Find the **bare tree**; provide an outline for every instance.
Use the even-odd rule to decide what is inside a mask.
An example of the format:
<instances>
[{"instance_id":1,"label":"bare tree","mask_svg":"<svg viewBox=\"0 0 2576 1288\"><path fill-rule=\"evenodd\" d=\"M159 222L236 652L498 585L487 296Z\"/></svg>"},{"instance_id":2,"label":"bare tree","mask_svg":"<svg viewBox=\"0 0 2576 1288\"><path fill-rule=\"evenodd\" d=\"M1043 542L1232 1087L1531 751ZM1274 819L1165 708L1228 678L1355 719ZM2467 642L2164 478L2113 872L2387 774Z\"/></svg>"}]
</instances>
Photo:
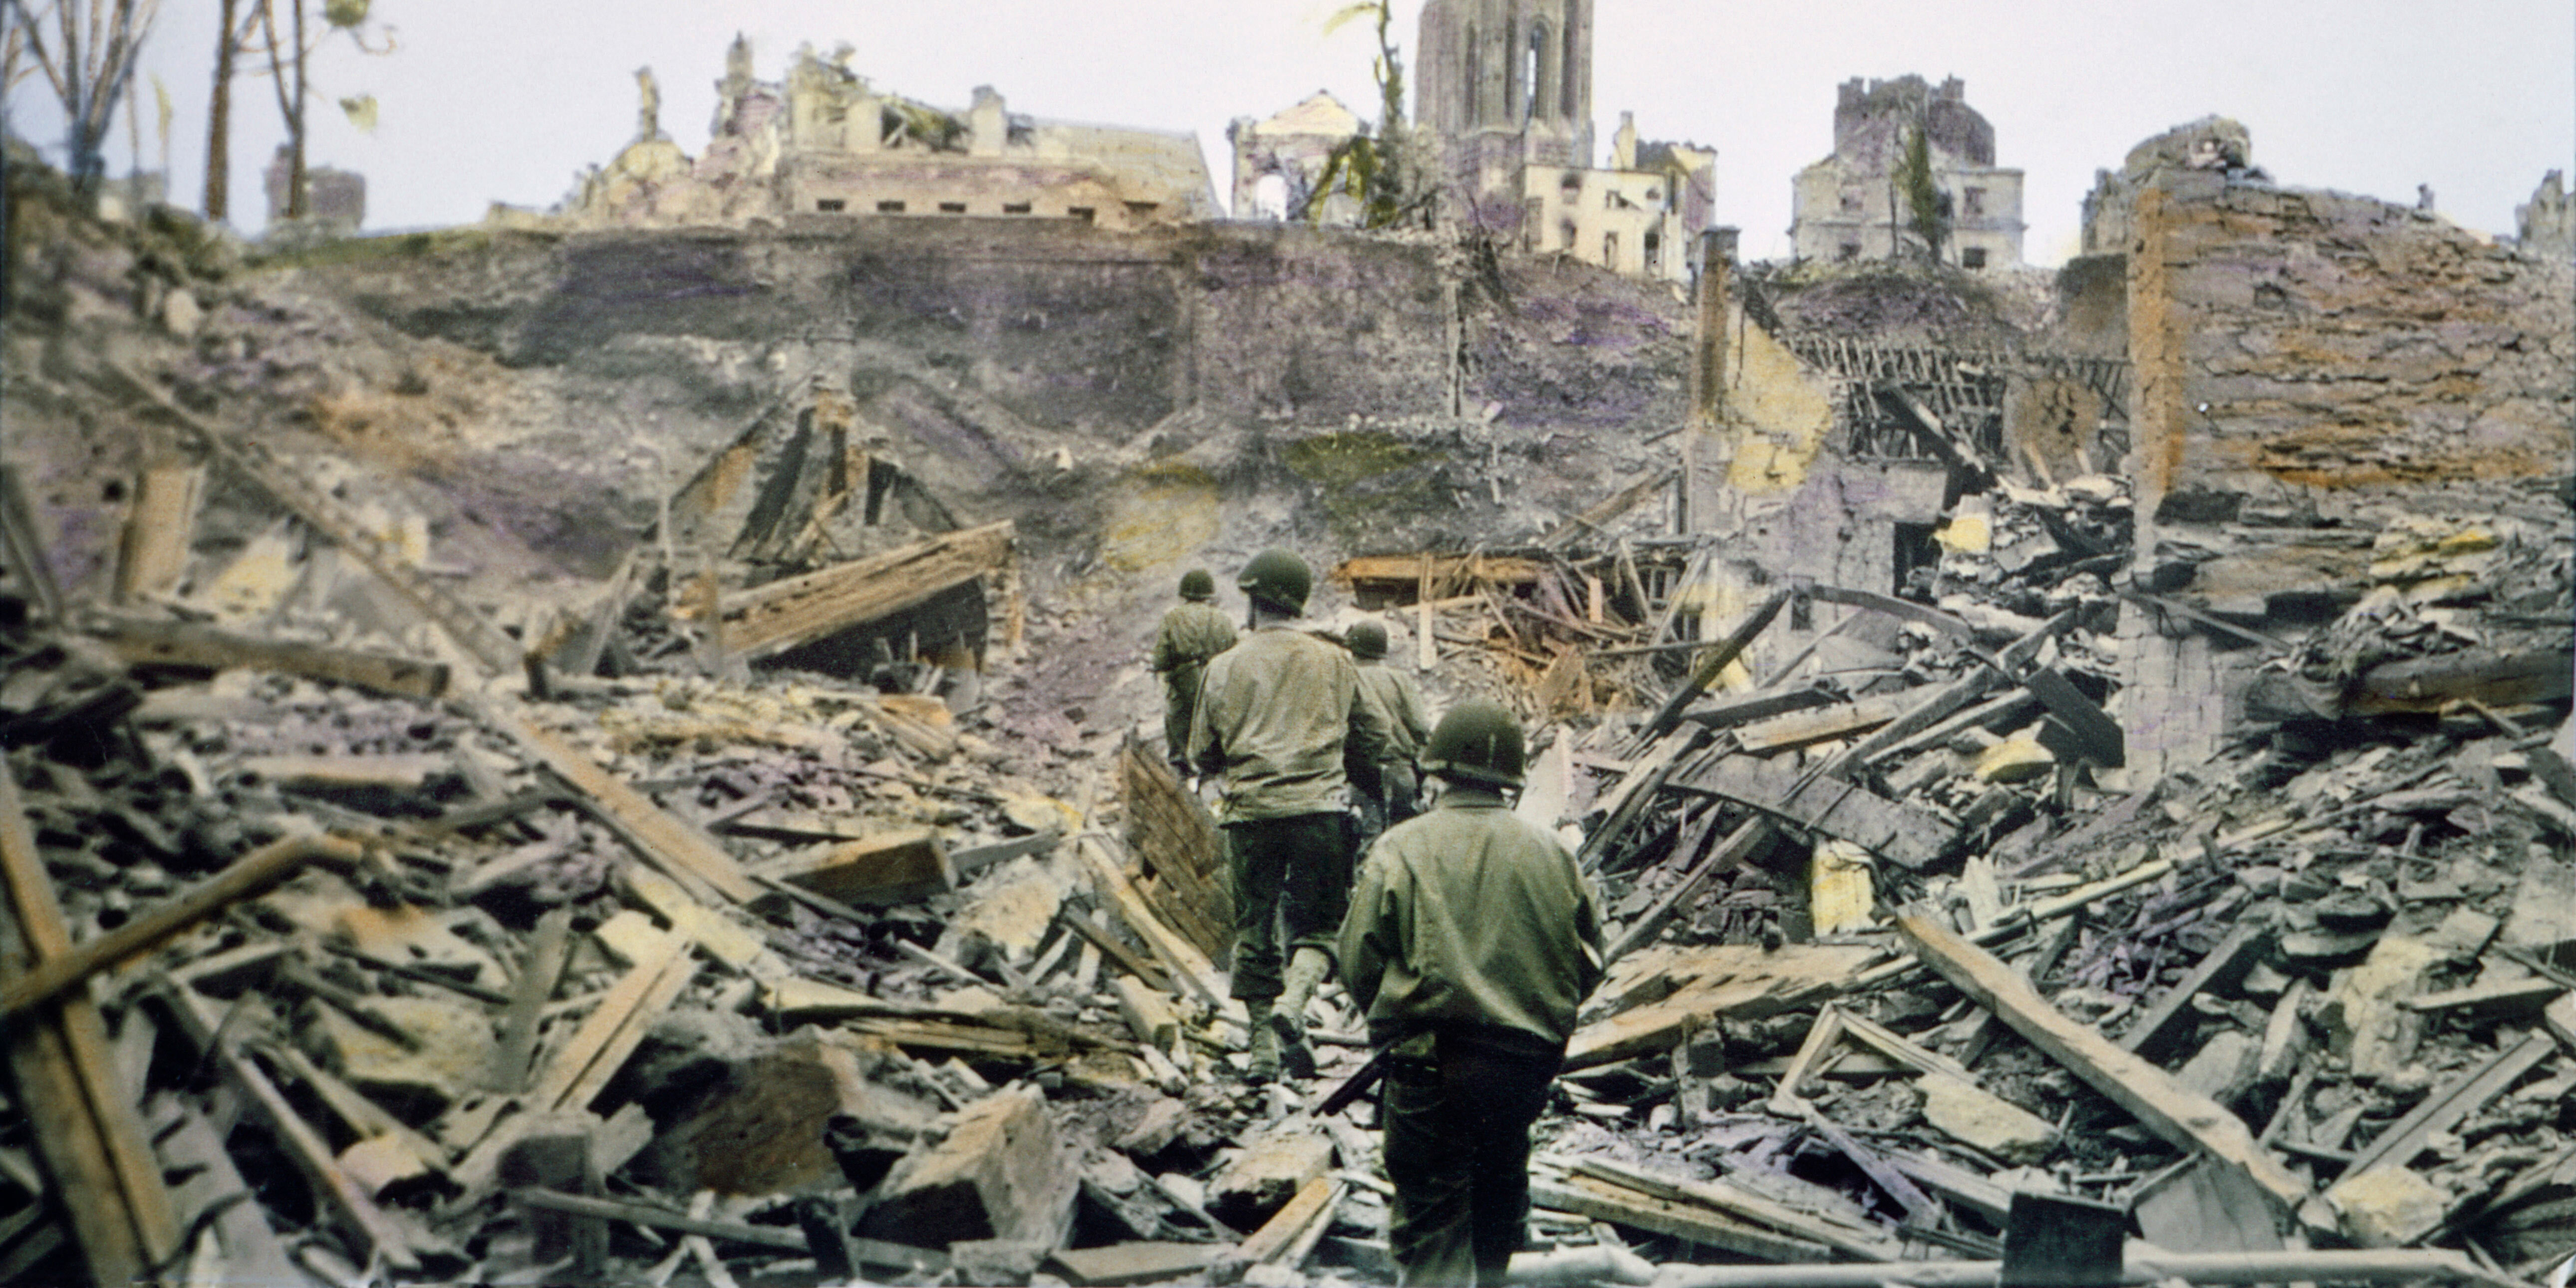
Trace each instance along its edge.
<instances>
[{"instance_id":1,"label":"bare tree","mask_svg":"<svg viewBox=\"0 0 2576 1288\"><path fill-rule=\"evenodd\" d=\"M135 73L141 48L157 15L158 0L55 0L37 9L24 0L0 0L0 20L7 23L5 55L13 65L21 49L43 75L66 117L66 170L80 192L94 193L105 170L104 150L116 112Z\"/></svg>"},{"instance_id":2,"label":"bare tree","mask_svg":"<svg viewBox=\"0 0 2576 1288\"><path fill-rule=\"evenodd\" d=\"M333 32L345 33L364 53L391 53L393 44L388 30L381 46L369 45L366 35L371 0L321 0L319 23L309 23L306 0L284 0L289 12L281 24L278 0L222 0L210 110L205 208L210 220L228 217L230 84L238 59L245 54L263 58L288 135L289 172L286 217L296 219L308 213L306 106L311 92L307 71L310 57ZM372 125L373 98L341 99L342 109Z\"/></svg>"}]
</instances>

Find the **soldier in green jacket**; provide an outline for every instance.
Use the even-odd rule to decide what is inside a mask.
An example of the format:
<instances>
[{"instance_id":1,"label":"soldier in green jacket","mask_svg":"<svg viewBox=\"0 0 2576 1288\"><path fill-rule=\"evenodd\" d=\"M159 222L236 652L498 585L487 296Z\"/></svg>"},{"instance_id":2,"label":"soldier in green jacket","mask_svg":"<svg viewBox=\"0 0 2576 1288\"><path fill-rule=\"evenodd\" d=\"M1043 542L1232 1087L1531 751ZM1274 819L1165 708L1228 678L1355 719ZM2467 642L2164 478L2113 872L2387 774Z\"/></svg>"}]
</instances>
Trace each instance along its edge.
<instances>
[{"instance_id":1,"label":"soldier in green jacket","mask_svg":"<svg viewBox=\"0 0 2576 1288\"><path fill-rule=\"evenodd\" d=\"M1180 603L1166 613L1149 660L1150 670L1164 676L1166 755L1185 779L1189 775L1185 751L1206 661L1234 645L1236 628L1216 605L1213 577L1206 569L1193 569L1183 575L1179 585Z\"/></svg>"},{"instance_id":2,"label":"soldier in green jacket","mask_svg":"<svg viewBox=\"0 0 2576 1288\"><path fill-rule=\"evenodd\" d=\"M1598 906L1573 857L1554 838L1514 817L1504 795L1523 781L1522 730L1499 704L1465 702L1441 719L1426 749L1424 767L1444 784L1432 809L1388 831L1365 858L1339 940L1346 987L1366 1013L1372 1042L1389 1047L1381 1102L1385 1169L1395 1188L1388 1233L1403 1284L1500 1284L1524 1233L1528 1203L1528 1128L1544 1107L1582 1001L1602 978L1603 950Z\"/></svg>"},{"instance_id":3,"label":"soldier in green jacket","mask_svg":"<svg viewBox=\"0 0 2576 1288\"><path fill-rule=\"evenodd\" d=\"M1361 698L1357 669L1345 649L1300 628L1298 619L1313 582L1306 563L1289 551L1273 549L1250 560L1237 583L1251 602L1253 630L1207 666L1188 746L1192 764L1223 777L1219 821L1225 835L1234 906L1232 994L1246 1002L1252 1026L1252 1079L1263 1082L1278 1075L1284 1057L1295 1076L1312 1077L1312 1059L1303 1042L1302 1016L1307 1002L1331 966L1330 945L1348 902L1351 858L1342 815L1346 754L1371 761L1385 756L1386 725L1376 706ZM1294 954L1283 970L1283 942Z\"/></svg>"},{"instance_id":4,"label":"soldier in green jacket","mask_svg":"<svg viewBox=\"0 0 2576 1288\"><path fill-rule=\"evenodd\" d=\"M1388 755L1376 763L1347 765L1361 807L1360 846L1361 852L1389 827L1418 813L1418 758L1432 730L1422 697L1410 676L1383 663L1389 649L1386 628L1374 620L1364 620L1350 627L1345 640L1356 662L1364 697L1376 704L1387 719L1391 736Z\"/></svg>"}]
</instances>

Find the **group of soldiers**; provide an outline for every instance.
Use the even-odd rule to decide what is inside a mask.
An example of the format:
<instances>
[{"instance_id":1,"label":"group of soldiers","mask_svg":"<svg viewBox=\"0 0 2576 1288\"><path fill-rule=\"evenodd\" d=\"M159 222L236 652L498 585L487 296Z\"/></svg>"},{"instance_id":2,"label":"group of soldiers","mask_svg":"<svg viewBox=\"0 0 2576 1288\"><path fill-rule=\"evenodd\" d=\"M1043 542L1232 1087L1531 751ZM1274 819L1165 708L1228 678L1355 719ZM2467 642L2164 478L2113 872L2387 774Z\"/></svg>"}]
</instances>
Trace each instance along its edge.
<instances>
[{"instance_id":1,"label":"group of soldiers","mask_svg":"<svg viewBox=\"0 0 2576 1288\"><path fill-rule=\"evenodd\" d=\"M1243 634L1215 604L1214 579L1202 569L1186 574L1152 651L1151 667L1165 677L1167 746L1179 770L1215 778L1234 907L1232 989L1252 1021L1250 1080L1314 1076L1303 1024L1308 1000L1336 967L1385 1062L1380 1102L1386 1172L1395 1189L1388 1236L1404 1284L1499 1284L1522 1238L1528 1207L1529 1128L1544 1107L1581 1002L1599 982L1604 964L1599 909L1571 854L1551 835L1516 818L1509 803L1524 779L1524 734L1509 711L1492 702L1461 702L1432 726L1410 677L1383 665L1388 639L1382 624L1363 620L1337 640L1302 619L1314 574L1295 553L1274 548L1251 559L1236 582L1250 606ZM1437 793L1426 807L1417 797L1426 774Z\"/></svg>"}]
</instances>

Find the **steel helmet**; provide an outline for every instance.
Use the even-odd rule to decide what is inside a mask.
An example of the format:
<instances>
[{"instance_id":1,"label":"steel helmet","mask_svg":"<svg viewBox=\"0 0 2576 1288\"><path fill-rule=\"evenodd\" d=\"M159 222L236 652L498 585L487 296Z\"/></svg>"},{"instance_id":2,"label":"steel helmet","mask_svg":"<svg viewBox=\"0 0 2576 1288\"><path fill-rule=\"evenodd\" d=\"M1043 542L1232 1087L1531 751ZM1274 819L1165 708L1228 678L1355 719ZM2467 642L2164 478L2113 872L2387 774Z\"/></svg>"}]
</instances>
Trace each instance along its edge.
<instances>
[{"instance_id":1,"label":"steel helmet","mask_svg":"<svg viewBox=\"0 0 2576 1288\"><path fill-rule=\"evenodd\" d=\"M1249 598L1292 614L1301 612L1312 587L1312 572L1304 560L1292 552L1282 548L1271 548L1260 553L1247 563L1238 578L1237 587Z\"/></svg>"},{"instance_id":2,"label":"steel helmet","mask_svg":"<svg viewBox=\"0 0 2576 1288\"><path fill-rule=\"evenodd\" d=\"M1491 701L1471 700L1452 708L1437 724L1425 749L1421 764L1427 771L1457 780L1507 788L1520 788L1524 779L1525 749L1523 731L1507 708Z\"/></svg>"},{"instance_id":3,"label":"steel helmet","mask_svg":"<svg viewBox=\"0 0 2576 1288\"><path fill-rule=\"evenodd\" d=\"M1183 575L1179 584L1179 594L1182 599L1193 601L1205 601L1215 599L1215 588L1213 577L1207 569L1191 569Z\"/></svg>"},{"instance_id":4,"label":"steel helmet","mask_svg":"<svg viewBox=\"0 0 2576 1288\"><path fill-rule=\"evenodd\" d=\"M1388 635L1384 626L1376 621L1364 620L1353 625L1346 634L1346 644L1355 657L1365 660L1383 659L1388 653Z\"/></svg>"}]
</instances>

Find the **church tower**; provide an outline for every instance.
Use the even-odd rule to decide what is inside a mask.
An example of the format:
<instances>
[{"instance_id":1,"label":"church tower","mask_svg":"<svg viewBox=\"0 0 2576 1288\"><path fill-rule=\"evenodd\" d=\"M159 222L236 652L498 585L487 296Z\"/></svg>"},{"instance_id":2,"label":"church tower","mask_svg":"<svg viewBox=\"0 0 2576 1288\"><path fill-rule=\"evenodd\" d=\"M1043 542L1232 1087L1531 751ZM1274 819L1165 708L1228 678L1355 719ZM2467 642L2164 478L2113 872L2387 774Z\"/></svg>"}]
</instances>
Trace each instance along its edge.
<instances>
[{"instance_id":1,"label":"church tower","mask_svg":"<svg viewBox=\"0 0 2576 1288\"><path fill-rule=\"evenodd\" d=\"M1592 165L1592 17L1590 0L1424 0L1416 56L1416 125L1435 136L1454 197L1453 211L1503 229L1518 224L1524 165L1585 168Z\"/></svg>"}]
</instances>

